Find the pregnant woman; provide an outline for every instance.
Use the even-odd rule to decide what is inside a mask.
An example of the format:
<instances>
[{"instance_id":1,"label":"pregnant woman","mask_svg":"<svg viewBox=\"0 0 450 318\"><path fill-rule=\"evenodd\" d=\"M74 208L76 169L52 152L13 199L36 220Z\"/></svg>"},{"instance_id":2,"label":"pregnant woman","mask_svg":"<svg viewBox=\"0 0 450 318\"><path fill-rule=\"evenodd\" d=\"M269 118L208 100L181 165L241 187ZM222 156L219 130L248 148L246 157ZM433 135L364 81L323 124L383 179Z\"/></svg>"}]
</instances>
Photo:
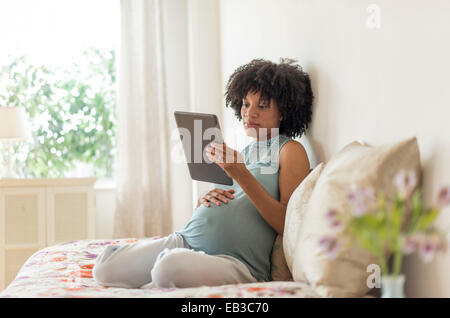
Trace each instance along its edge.
<instances>
[{"instance_id":1,"label":"pregnant woman","mask_svg":"<svg viewBox=\"0 0 450 318\"><path fill-rule=\"evenodd\" d=\"M190 220L184 228L162 238L121 245L110 245L97 257L93 272L94 279L103 286L132 288L147 287L192 287L270 281L270 260L272 249L277 233L283 234L286 208L291 194L307 175L310 169L309 161L303 145L291 138L303 135L311 121L313 96L309 76L294 60L283 59L277 64L269 61L258 59L240 67L229 78L226 89L226 106L233 109L237 118L242 121L246 134L254 139L240 153L226 145L212 143L207 147L206 154L209 160L219 165L234 181L233 186L217 185L198 200L198 204Z\"/></svg>"}]
</instances>

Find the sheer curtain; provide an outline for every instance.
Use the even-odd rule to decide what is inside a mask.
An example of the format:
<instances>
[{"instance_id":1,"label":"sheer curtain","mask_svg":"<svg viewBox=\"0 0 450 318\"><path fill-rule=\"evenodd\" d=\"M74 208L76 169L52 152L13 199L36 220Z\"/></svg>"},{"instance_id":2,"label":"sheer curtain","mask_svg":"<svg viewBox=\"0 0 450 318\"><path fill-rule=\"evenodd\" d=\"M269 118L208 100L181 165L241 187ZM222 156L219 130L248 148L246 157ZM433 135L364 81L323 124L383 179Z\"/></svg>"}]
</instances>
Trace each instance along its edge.
<instances>
[{"instance_id":1,"label":"sheer curtain","mask_svg":"<svg viewBox=\"0 0 450 318\"><path fill-rule=\"evenodd\" d=\"M118 150L116 207L113 237L145 237L169 234L172 230L172 217L169 192L170 186L170 177L169 173L170 157L168 123L164 68L164 51L162 37L161 8L161 0L121 0L121 44L118 56L118 103L117 107L118 121Z\"/></svg>"}]
</instances>

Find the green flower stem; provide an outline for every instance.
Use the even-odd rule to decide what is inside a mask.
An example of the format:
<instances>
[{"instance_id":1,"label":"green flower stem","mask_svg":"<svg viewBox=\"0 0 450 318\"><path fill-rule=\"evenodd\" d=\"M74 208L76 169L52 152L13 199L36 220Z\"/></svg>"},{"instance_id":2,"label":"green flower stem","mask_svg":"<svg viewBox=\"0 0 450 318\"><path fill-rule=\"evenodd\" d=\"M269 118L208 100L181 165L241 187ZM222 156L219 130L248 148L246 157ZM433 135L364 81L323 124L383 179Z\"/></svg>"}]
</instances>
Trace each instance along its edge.
<instances>
[{"instance_id":1,"label":"green flower stem","mask_svg":"<svg viewBox=\"0 0 450 318\"><path fill-rule=\"evenodd\" d=\"M403 256L402 250L400 244L397 244L397 246L395 250L394 251L394 267L393 272L394 276L398 276L400 274Z\"/></svg>"},{"instance_id":2,"label":"green flower stem","mask_svg":"<svg viewBox=\"0 0 450 318\"><path fill-rule=\"evenodd\" d=\"M381 250L378 254L378 260L381 267L382 274L389 275L389 271L388 268L384 255L383 251Z\"/></svg>"},{"instance_id":3,"label":"green flower stem","mask_svg":"<svg viewBox=\"0 0 450 318\"><path fill-rule=\"evenodd\" d=\"M393 232L393 241L394 239L393 252L394 261L393 268L393 276L397 276L400 274L403 255L402 252L402 244L400 236L401 228L405 212L405 202L401 199L397 198L396 207L394 211L396 215Z\"/></svg>"}]
</instances>

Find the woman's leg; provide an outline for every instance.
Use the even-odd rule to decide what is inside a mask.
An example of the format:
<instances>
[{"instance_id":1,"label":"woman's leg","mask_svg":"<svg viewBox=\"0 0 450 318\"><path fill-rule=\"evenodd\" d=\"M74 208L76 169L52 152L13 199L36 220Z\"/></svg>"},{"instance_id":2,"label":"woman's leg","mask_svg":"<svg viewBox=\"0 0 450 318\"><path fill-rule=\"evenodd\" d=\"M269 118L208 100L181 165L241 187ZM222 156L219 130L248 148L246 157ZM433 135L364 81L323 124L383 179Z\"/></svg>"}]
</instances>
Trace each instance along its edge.
<instances>
[{"instance_id":1,"label":"woman's leg","mask_svg":"<svg viewBox=\"0 0 450 318\"><path fill-rule=\"evenodd\" d=\"M183 237L179 234L173 233L165 237L154 240L146 240L135 243L120 245L112 245L106 246L105 250L97 257L95 265L93 269L93 277L100 285L112 287L137 288L152 281L151 271L158 255L165 249L186 247Z\"/></svg>"},{"instance_id":2,"label":"woman's leg","mask_svg":"<svg viewBox=\"0 0 450 318\"><path fill-rule=\"evenodd\" d=\"M151 273L153 279L152 286L162 288L174 287L179 288L207 286L215 286L229 284L246 283L257 282L244 263L233 257L225 255L211 255L185 248L175 248L177 249L165 250L159 255Z\"/></svg>"}]
</instances>

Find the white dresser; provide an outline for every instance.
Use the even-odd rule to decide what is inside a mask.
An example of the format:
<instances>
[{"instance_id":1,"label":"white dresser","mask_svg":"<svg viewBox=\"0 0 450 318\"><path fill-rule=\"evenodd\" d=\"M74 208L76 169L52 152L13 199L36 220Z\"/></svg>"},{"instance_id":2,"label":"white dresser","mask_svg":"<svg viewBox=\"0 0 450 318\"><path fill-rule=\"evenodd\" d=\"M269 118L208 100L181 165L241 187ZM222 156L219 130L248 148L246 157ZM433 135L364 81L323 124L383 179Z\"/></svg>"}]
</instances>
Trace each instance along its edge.
<instances>
[{"instance_id":1,"label":"white dresser","mask_svg":"<svg viewBox=\"0 0 450 318\"><path fill-rule=\"evenodd\" d=\"M81 239L90 239L95 237L95 206L94 185L97 178L65 178L63 179L0 179L0 290L4 289L14 278L22 265L33 253L42 248L63 242Z\"/></svg>"}]
</instances>

